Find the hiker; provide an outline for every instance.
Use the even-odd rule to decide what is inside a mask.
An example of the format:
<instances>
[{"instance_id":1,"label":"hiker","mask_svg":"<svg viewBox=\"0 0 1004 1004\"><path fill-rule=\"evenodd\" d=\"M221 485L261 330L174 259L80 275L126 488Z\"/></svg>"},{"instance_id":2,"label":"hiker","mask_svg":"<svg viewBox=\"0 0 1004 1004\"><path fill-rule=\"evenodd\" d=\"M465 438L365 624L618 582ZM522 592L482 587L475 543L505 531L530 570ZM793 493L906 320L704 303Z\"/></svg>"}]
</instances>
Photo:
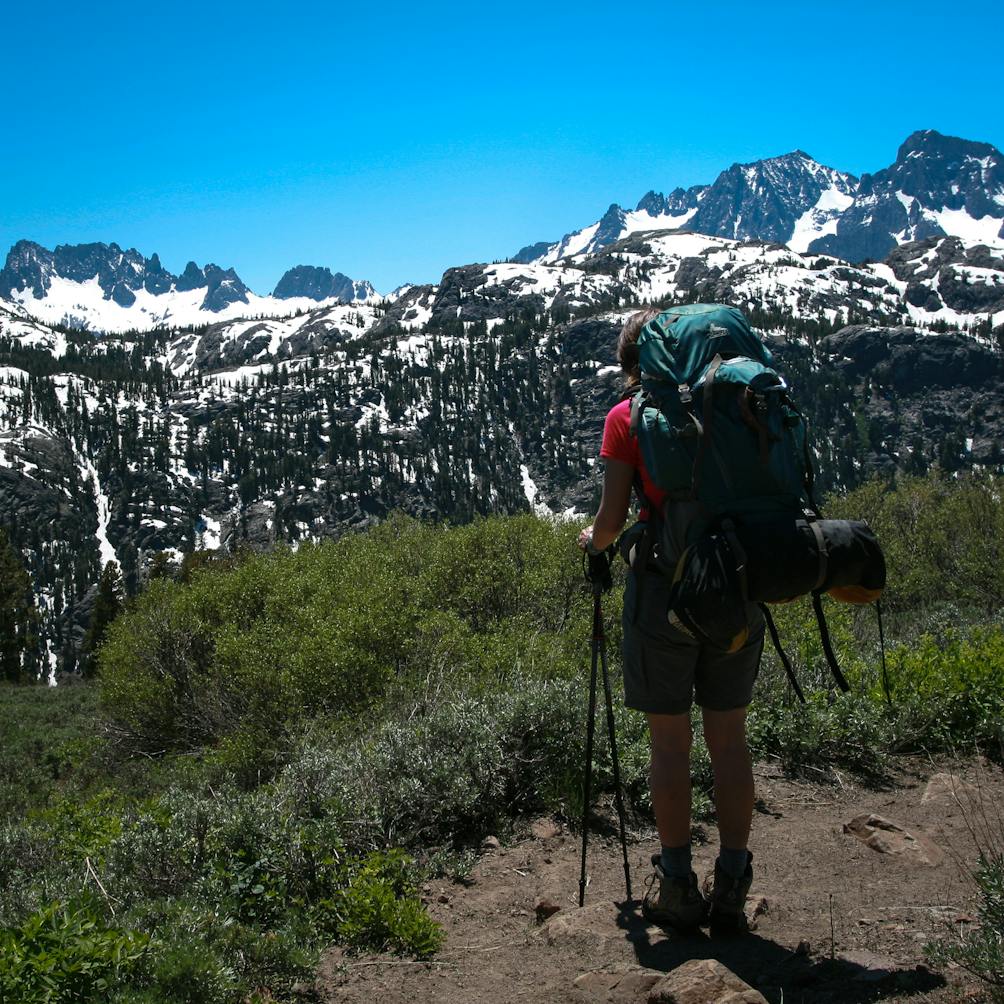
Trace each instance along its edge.
<instances>
[{"instance_id":1,"label":"hiker","mask_svg":"<svg viewBox=\"0 0 1004 1004\"><path fill-rule=\"evenodd\" d=\"M645 324L659 312L647 309L628 318L618 339L617 357L627 380L627 394L606 416L600 455L606 464L601 500L594 523L580 534L578 545L593 555L615 543L626 521L634 486L640 489L639 523L622 539L622 551L629 549L632 562L624 597L623 632L623 663L626 706L646 713L651 737L650 787L662 853L652 856L656 875L643 903L643 913L648 920L682 930L691 930L706 922L721 931L745 929L744 903L752 881L752 856L747 848L754 802L752 766L746 735L746 708L750 701L763 647L763 617L753 603L747 615L752 628L744 644L731 654L702 643L668 620L670 579L697 503L689 501L674 502L663 511L666 495L653 482L642 461L638 439L630 430L631 397L640 385L638 337ZM709 901L703 897L691 863L690 709L695 696L702 710L704 735L713 765L715 802L721 842ZM643 533L663 512L672 525L660 537L680 542L675 553L659 553L659 547L637 547Z\"/></svg>"}]
</instances>

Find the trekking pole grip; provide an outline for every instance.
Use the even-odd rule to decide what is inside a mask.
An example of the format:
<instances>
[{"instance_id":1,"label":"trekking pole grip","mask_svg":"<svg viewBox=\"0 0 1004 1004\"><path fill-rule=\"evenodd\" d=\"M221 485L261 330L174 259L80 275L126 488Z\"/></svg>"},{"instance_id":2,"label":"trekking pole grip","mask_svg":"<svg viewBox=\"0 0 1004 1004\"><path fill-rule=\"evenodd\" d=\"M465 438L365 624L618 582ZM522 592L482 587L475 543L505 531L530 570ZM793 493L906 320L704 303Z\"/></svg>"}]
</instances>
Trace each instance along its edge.
<instances>
[{"instance_id":1,"label":"trekking pole grip","mask_svg":"<svg viewBox=\"0 0 1004 1004\"><path fill-rule=\"evenodd\" d=\"M607 593L613 588L613 582L611 568L613 559L612 548L607 548L606 550L595 554L584 553L584 577L592 585L594 594Z\"/></svg>"}]
</instances>

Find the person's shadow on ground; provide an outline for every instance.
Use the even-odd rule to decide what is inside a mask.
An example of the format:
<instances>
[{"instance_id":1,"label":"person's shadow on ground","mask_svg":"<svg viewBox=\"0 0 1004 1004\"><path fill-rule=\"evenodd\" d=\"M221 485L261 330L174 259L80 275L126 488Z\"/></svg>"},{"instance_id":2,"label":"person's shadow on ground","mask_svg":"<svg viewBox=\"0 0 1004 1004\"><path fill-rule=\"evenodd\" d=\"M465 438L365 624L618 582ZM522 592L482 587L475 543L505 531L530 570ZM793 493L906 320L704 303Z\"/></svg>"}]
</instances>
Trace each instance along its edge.
<instances>
[{"instance_id":1,"label":"person's shadow on ground","mask_svg":"<svg viewBox=\"0 0 1004 1004\"><path fill-rule=\"evenodd\" d=\"M639 966L666 973L692 959L712 959L718 961L759 992L772 1004L793 1004L830 1001L846 1004L867 1004L889 997L927 992L945 984L943 977L926 970L876 970L842 958L814 958L791 950L753 932L727 937L711 937L704 933L682 935L659 928L661 934L653 938L653 929L641 915L639 902L619 903L618 924L633 947Z\"/></svg>"}]
</instances>

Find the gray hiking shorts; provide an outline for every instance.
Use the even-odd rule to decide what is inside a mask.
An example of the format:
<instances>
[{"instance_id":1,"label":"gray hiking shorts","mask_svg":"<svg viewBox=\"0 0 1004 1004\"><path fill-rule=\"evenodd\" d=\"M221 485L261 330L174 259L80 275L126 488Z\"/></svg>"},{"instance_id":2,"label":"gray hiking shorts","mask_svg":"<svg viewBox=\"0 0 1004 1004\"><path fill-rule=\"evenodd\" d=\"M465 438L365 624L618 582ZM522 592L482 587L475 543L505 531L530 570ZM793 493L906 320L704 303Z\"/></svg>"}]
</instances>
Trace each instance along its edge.
<instances>
[{"instance_id":1,"label":"gray hiking shorts","mask_svg":"<svg viewBox=\"0 0 1004 1004\"><path fill-rule=\"evenodd\" d=\"M701 643L667 621L670 585L666 576L653 569L644 574L639 596L639 584L635 572L628 573L624 599L623 628L623 662L625 701L627 707L647 713L676 714L689 712L696 693L697 704L707 710L724 711L747 707L750 702L755 681L758 675L764 639L764 619L756 604L750 604L749 623L753 626L744 648L730 654Z\"/></svg>"}]
</instances>

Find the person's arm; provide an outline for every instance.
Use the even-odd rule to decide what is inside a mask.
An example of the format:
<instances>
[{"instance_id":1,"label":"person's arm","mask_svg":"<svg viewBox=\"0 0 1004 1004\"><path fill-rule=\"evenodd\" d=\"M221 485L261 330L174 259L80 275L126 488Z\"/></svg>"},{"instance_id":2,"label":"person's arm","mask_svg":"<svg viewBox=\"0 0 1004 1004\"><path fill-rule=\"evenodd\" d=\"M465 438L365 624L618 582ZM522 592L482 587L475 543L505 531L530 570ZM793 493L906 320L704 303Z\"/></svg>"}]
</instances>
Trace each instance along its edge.
<instances>
[{"instance_id":1,"label":"person's arm","mask_svg":"<svg viewBox=\"0 0 1004 1004\"><path fill-rule=\"evenodd\" d=\"M634 465L607 457L604 462L605 470L601 502L593 524L581 532L578 543L580 547L586 549L590 541L594 550L603 551L616 540L628 516L635 473Z\"/></svg>"}]
</instances>

